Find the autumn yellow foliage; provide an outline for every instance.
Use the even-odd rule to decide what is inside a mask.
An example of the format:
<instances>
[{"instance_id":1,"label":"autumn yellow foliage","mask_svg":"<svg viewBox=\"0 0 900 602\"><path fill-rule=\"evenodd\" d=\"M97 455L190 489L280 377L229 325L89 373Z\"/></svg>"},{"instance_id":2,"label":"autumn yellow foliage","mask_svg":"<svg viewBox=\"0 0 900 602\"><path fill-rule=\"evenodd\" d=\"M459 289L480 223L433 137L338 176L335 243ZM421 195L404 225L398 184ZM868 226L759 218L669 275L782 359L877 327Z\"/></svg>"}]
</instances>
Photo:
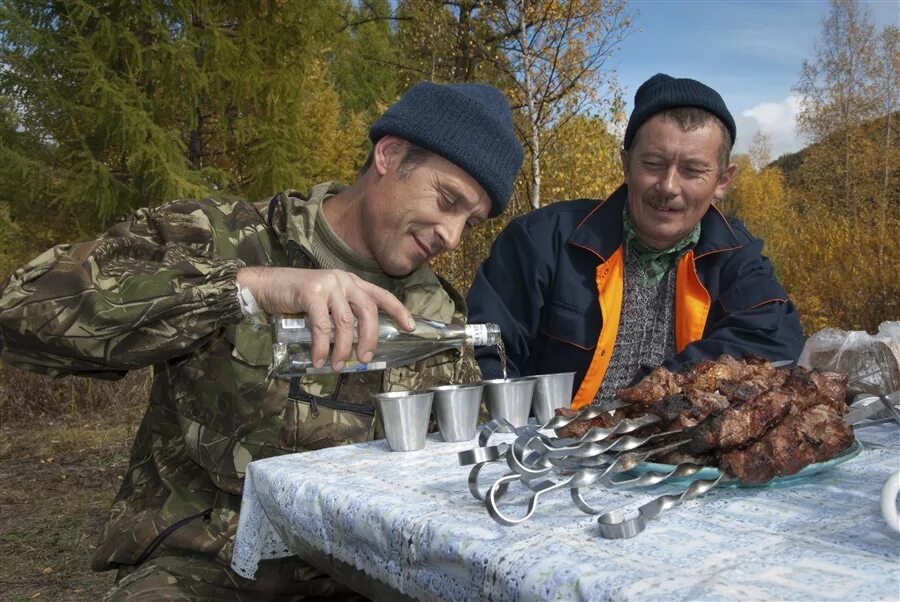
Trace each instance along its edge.
<instances>
[{"instance_id":1,"label":"autumn yellow foliage","mask_svg":"<svg viewBox=\"0 0 900 602\"><path fill-rule=\"evenodd\" d=\"M575 116L564 123L553 134L544 148L542 169L543 175L543 204L578 198L605 199L622 181L618 139L608 132L607 125L602 119L588 116ZM513 196L504 215L480 226L466 236L456 251L438 257L433 263L436 271L464 293L468 290L479 266L488 255L494 239L508 222L518 216L532 210L530 202L531 163L527 155L521 172L515 184Z\"/></svg>"},{"instance_id":2,"label":"autumn yellow foliage","mask_svg":"<svg viewBox=\"0 0 900 602\"><path fill-rule=\"evenodd\" d=\"M726 207L743 220L754 234L765 241L765 253L772 260L777 274L797 306L807 335L826 327L874 331L880 322L900 316L900 213L894 202L883 215L871 198L862 197L850 207L830 202L826 188L808 189L787 186L782 171L775 166L756 171L747 157L736 157L739 169L726 201ZM816 171L815 156L811 156L801 169Z\"/></svg>"}]
</instances>

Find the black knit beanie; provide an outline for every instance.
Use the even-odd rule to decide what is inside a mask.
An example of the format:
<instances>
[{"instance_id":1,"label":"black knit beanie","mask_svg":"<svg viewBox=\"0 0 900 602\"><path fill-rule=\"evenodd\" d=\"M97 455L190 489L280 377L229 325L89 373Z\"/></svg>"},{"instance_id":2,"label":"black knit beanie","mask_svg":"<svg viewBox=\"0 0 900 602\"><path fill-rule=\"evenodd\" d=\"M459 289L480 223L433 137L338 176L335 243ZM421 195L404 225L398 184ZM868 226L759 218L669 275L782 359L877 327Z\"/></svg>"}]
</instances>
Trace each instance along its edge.
<instances>
[{"instance_id":1,"label":"black knit beanie","mask_svg":"<svg viewBox=\"0 0 900 602\"><path fill-rule=\"evenodd\" d=\"M629 149L640 126L654 115L667 109L678 107L697 107L710 112L721 120L730 134L733 145L736 138L736 126L733 118L721 96L714 90L706 85L693 79L681 78L677 79L665 74L659 73L644 82L637 90L634 101L634 107L626 129L623 145L625 149Z\"/></svg>"},{"instance_id":2,"label":"black knit beanie","mask_svg":"<svg viewBox=\"0 0 900 602\"><path fill-rule=\"evenodd\" d=\"M514 131L511 110L503 93L491 85L470 83L460 84L438 84L430 82L420 82L412 87L371 126L369 136L373 143L386 135L396 136L440 155L465 171L481 184L491 199L491 217L496 217L505 209L523 159L523 151Z\"/></svg>"}]
</instances>

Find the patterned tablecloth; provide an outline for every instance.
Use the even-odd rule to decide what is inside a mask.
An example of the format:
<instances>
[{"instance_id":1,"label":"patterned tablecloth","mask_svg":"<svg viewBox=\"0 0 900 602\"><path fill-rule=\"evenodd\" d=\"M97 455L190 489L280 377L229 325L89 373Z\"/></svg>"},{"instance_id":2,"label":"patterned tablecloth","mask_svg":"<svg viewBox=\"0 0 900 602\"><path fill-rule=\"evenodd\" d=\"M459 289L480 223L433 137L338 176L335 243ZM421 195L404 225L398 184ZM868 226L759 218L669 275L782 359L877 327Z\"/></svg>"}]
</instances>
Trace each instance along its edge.
<instances>
[{"instance_id":1,"label":"patterned tablecloth","mask_svg":"<svg viewBox=\"0 0 900 602\"><path fill-rule=\"evenodd\" d=\"M317 551L357 568L405 595L424 600L896 600L900 599L900 537L887 526L879 511L880 489L890 473L900 469L900 429L890 423L857 431L864 448L859 456L799 483L779 488L716 489L650 521L645 532L629 540L604 540L598 534L596 518L579 512L566 492L553 492L530 521L514 527L499 526L467 490L468 467L459 467L456 452L476 446L476 441L452 444L431 438L423 451L392 454L384 440L253 462L248 469L232 566L238 573L252 578L259 560L292 554L292 547L313 541ZM635 508L656 496L681 490L668 485L624 491L592 490L590 500L608 508Z\"/></svg>"}]
</instances>

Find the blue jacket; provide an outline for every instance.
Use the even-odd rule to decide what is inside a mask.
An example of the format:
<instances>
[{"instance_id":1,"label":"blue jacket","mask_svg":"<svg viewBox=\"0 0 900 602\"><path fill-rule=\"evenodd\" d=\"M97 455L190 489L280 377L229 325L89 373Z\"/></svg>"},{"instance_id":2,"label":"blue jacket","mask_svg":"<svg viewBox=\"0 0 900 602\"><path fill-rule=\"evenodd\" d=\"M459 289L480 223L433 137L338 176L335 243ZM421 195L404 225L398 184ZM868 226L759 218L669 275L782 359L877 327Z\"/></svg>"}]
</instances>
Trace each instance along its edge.
<instances>
[{"instance_id":1,"label":"blue jacket","mask_svg":"<svg viewBox=\"0 0 900 602\"><path fill-rule=\"evenodd\" d=\"M621 310L623 284L622 215L627 193L623 185L605 202L581 200L554 203L512 221L496 240L490 255L478 270L467 299L470 323L492 322L499 324L508 356L508 376L576 371L574 408L589 403L600 386L614 346ZM675 313L676 355L663 363L673 371L702 359L713 359L724 353L741 358L747 351L774 360L797 360L805 340L796 309L773 272L770 262L761 254L763 241L753 238L739 219L727 218L712 206L702 219L700 239L694 247L679 259L676 269ZM495 348L480 348L475 352L485 379L502 376Z\"/></svg>"}]
</instances>

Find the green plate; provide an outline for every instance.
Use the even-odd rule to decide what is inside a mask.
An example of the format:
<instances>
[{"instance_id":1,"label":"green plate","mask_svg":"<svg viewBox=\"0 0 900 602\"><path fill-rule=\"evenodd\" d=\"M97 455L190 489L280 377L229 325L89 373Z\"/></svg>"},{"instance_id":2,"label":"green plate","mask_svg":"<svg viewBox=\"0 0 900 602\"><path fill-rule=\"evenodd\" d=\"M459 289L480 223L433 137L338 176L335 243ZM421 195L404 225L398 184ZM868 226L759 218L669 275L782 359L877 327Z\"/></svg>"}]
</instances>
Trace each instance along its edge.
<instances>
[{"instance_id":1,"label":"green plate","mask_svg":"<svg viewBox=\"0 0 900 602\"><path fill-rule=\"evenodd\" d=\"M775 478L763 484L746 484L735 480L724 483L719 486L744 487L778 487L790 485L843 463L857 456L864 449L857 439L852 444L837 456L827 461L808 465L794 474ZM687 484L696 480L713 480L719 477L721 472L717 467L707 466L690 476L673 479L666 481L667 484ZM626 472L637 475L649 472L669 472L675 469L675 465L650 462L643 462Z\"/></svg>"}]
</instances>

